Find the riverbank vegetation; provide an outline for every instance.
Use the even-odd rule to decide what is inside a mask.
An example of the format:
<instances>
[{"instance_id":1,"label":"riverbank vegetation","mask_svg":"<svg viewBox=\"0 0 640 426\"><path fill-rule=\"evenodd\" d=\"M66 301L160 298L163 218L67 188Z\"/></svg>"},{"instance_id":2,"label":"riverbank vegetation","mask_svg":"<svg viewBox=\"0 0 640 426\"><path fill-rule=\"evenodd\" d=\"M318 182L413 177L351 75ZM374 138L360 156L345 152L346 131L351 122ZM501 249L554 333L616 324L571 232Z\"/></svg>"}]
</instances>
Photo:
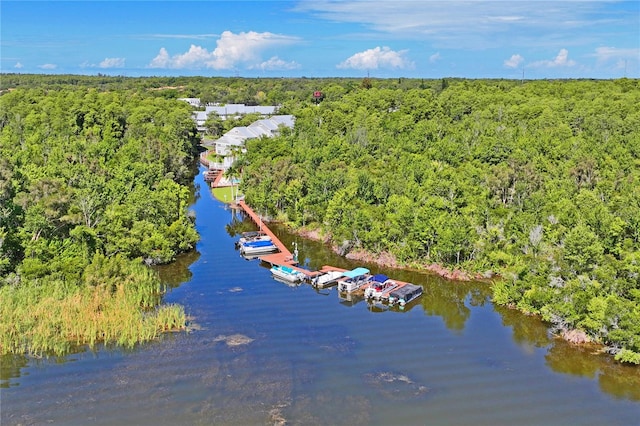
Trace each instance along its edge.
<instances>
[{"instance_id":1,"label":"riverbank vegetation","mask_svg":"<svg viewBox=\"0 0 640 426\"><path fill-rule=\"evenodd\" d=\"M242 191L250 205L299 229L314 230L345 252L367 252L407 266L424 268L437 264L487 276L500 275L493 285L493 301L543 318L559 333L565 332L601 343L621 361L640 364L640 111L640 83L632 78L606 81L523 81L443 79L265 79L182 77L31 76L9 73L0 80L2 141L0 192L3 210L0 221L2 293L26 282L60 277L80 283L96 254L157 263L170 260L174 252L188 249L196 237L183 211L182 184L191 179L186 163L192 149L193 128L186 109L174 101L178 97L199 97L204 102L281 105L280 113L296 115L296 126L279 137L249 142L242 172ZM219 132L230 126L212 121L210 125ZM322 90L322 101L317 104L311 94Z\"/></svg>"},{"instance_id":2,"label":"riverbank vegetation","mask_svg":"<svg viewBox=\"0 0 640 426\"><path fill-rule=\"evenodd\" d=\"M0 346L1 353L64 353L73 346L103 342L130 345L153 338L161 331L185 327L185 315L181 306L158 306L162 290L158 277L146 266L173 261L176 254L192 249L198 237L187 211L190 195L189 187L195 172L194 162L198 140L188 104L147 95L138 89L106 90L68 85L61 87L42 85L36 88L19 88L0 95Z\"/></svg>"},{"instance_id":3,"label":"riverbank vegetation","mask_svg":"<svg viewBox=\"0 0 640 426\"><path fill-rule=\"evenodd\" d=\"M400 264L425 267L437 263L480 273L500 273L492 289L495 302L517 308L526 313L540 315L559 332L581 330L590 340L602 343L623 362L640 363L640 112L640 87L637 80L622 79L614 81L444 81L430 88L394 89L376 85L377 81L327 98L318 105L308 102L286 111L297 117L295 130L278 138L249 141L242 189L250 206L299 226L318 229L344 251L365 250L371 253L392 255Z\"/></svg>"}]
</instances>

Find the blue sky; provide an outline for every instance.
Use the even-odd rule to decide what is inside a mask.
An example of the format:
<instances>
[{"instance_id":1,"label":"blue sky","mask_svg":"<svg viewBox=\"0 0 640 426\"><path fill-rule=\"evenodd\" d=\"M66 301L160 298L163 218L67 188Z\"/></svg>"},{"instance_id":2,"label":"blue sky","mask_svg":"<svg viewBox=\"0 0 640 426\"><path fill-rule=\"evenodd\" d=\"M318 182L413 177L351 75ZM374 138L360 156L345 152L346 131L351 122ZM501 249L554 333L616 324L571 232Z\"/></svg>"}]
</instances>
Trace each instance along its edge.
<instances>
[{"instance_id":1,"label":"blue sky","mask_svg":"<svg viewBox=\"0 0 640 426\"><path fill-rule=\"evenodd\" d=\"M550 1L528 0L466 1L399 0L289 1L51 1L42 2L1 0L0 5L1 27L0 52L1 72L98 74L140 76L184 75L262 77L396 77L434 78L449 77L482 78L542 78L640 78L640 1Z\"/></svg>"}]
</instances>

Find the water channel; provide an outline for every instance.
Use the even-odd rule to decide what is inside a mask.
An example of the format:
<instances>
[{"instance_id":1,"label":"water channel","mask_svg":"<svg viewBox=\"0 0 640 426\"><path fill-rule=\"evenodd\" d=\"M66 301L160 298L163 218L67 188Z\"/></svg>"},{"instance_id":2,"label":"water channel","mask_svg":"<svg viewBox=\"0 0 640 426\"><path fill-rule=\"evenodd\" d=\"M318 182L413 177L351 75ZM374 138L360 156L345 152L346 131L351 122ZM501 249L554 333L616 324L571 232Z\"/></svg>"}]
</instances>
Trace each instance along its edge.
<instances>
[{"instance_id":1,"label":"water channel","mask_svg":"<svg viewBox=\"0 0 640 426\"><path fill-rule=\"evenodd\" d=\"M316 290L307 284L293 287L274 280L259 260L244 260L234 248L237 232L251 228L251 224L213 198L200 174L196 179L197 199L194 205L201 240L196 251L159 270L163 278L172 288L164 301L182 304L194 321L190 332L164 335L162 339L127 351L104 347L55 359L37 359L15 356L2 358L1 425L39 425L44 424L95 425L266 425L270 424L311 425L604 425L640 425L640 368L619 365L590 347L575 347L551 336L540 320L492 305L487 283L458 283L415 272L382 269L373 265L360 265L334 255L324 244L295 237L279 226L272 229L289 245L298 242L301 262L313 270L325 264L344 267L368 266L372 271L425 286L424 297L401 312L368 305L366 301L340 299L335 289Z\"/></svg>"}]
</instances>

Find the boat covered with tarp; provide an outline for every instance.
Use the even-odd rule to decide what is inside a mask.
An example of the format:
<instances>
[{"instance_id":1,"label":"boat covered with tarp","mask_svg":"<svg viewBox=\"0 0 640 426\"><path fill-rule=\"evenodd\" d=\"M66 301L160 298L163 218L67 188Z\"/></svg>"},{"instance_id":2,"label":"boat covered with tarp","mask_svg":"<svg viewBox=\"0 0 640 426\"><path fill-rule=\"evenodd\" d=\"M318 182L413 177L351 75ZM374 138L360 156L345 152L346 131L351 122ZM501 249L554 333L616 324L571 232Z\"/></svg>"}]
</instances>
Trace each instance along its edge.
<instances>
[{"instance_id":1,"label":"boat covered with tarp","mask_svg":"<svg viewBox=\"0 0 640 426\"><path fill-rule=\"evenodd\" d=\"M408 283L390 292L389 293L388 301L389 305L398 305L402 307L421 296L423 292L423 287L410 283Z\"/></svg>"}]
</instances>

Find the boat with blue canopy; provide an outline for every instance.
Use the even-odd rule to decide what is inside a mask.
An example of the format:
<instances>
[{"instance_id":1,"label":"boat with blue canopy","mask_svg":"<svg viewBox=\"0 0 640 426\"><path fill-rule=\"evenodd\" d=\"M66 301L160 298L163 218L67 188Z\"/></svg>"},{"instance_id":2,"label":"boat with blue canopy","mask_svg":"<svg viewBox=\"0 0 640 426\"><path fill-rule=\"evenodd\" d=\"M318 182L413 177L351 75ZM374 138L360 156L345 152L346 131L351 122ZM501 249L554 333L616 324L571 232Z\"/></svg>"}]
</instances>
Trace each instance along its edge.
<instances>
[{"instance_id":1,"label":"boat with blue canopy","mask_svg":"<svg viewBox=\"0 0 640 426\"><path fill-rule=\"evenodd\" d=\"M363 267L359 267L349 271L344 272L343 277L338 282L338 290L342 292L351 292L357 290L368 282L370 278L370 270Z\"/></svg>"},{"instance_id":2,"label":"boat with blue canopy","mask_svg":"<svg viewBox=\"0 0 640 426\"><path fill-rule=\"evenodd\" d=\"M269 253L273 252L278 251L277 246L270 240L263 241L251 241L241 244L240 248L240 252L245 255L249 255Z\"/></svg>"},{"instance_id":3,"label":"boat with blue canopy","mask_svg":"<svg viewBox=\"0 0 640 426\"><path fill-rule=\"evenodd\" d=\"M365 298L370 299L374 299L379 300L386 294L399 286L396 281L389 279L386 275L382 274L377 274L373 276L365 290L364 294Z\"/></svg>"}]
</instances>

